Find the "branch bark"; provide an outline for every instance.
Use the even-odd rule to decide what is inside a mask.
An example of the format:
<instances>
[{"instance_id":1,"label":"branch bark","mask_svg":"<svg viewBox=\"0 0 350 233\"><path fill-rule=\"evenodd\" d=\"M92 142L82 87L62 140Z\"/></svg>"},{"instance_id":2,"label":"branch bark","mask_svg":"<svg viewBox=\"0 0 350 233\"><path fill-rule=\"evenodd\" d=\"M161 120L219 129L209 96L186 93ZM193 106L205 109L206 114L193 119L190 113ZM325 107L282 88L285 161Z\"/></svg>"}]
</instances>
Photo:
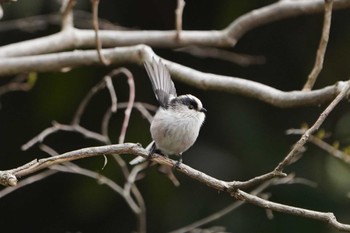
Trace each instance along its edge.
<instances>
[{"instance_id":1,"label":"branch bark","mask_svg":"<svg viewBox=\"0 0 350 233\"><path fill-rule=\"evenodd\" d=\"M162 156L154 154L150 160L169 167L175 167L180 172L216 190L227 192L238 200L244 201L257 206L275 211L322 221L339 230L350 232L350 225L338 222L333 214L316 211L285 205L265 200L254 195L249 194L239 189L230 189L231 182L222 181L208 175L198 170L192 168L182 163L177 166L174 165L178 162ZM66 162L89 157L116 154L131 154L146 157L148 156L148 151L141 147L140 145L131 143L126 143L122 144L118 144L105 146L86 148L69 152L59 155L33 161L17 168L0 172L0 181L2 185L16 185L13 182L13 178L21 177L52 166ZM12 180L7 180L10 176Z\"/></svg>"},{"instance_id":2,"label":"branch bark","mask_svg":"<svg viewBox=\"0 0 350 233\"><path fill-rule=\"evenodd\" d=\"M150 47L143 45L136 46L107 49L102 50L103 55L113 64L118 65L129 63L141 65L147 60L151 60L152 56L162 60L167 66L171 74L174 79L203 90L209 90L222 91L233 94L237 94L257 99L277 107L293 107L315 105L322 104L331 101L341 90L345 82L340 81L336 84L320 89L307 92L303 91L282 91L260 83L235 77L206 73L163 59L157 56ZM95 65L101 64L95 50L84 51L64 52L60 53L3 59L0 64L0 75L11 75L23 72L28 72L34 70L38 72L44 72L58 70L68 67L73 67Z\"/></svg>"},{"instance_id":3,"label":"branch bark","mask_svg":"<svg viewBox=\"0 0 350 233\"><path fill-rule=\"evenodd\" d=\"M278 212L289 214L297 216L300 216L316 220L324 222L328 224L339 231L350 232L350 225L339 223L333 213L328 213L310 210L277 203L263 199L259 197L252 195L241 190L238 190L232 194L235 198L246 202L260 207Z\"/></svg>"},{"instance_id":4,"label":"branch bark","mask_svg":"<svg viewBox=\"0 0 350 233\"><path fill-rule=\"evenodd\" d=\"M287 156L278 165L272 172L257 177L245 182L236 182L238 181L229 182L217 179L202 172L194 169L182 163L180 165L175 161L160 155L153 155L150 160L162 165L175 168L182 173L214 189L227 192L238 200L244 201L266 209L322 221L339 230L350 232L350 225L341 223L337 221L333 213L328 213L305 209L268 201L254 195L249 194L240 189L253 186L271 179L277 176L284 175L282 172L286 166L290 165L292 161L307 141L308 143L308 138L320 127L328 115L341 100L349 93L350 85L349 80L337 96L321 114L312 127L304 133L299 141L295 145ZM149 159L149 152L137 144L126 143L122 144L86 148L69 152L59 155L43 159L35 160L17 168L0 172L0 184L10 186L16 186L18 177L24 176L59 164L87 157L116 154L131 154L144 157ZM126 177L134 182L136 175L139 171L133 173L129 173Z\"/></svg>"},{"instance_id":5,"label":"branch bark","mask_svg":"<svg viewBox=\"0 0 350 233\"><path fill-rule=\"evenodd\" d=\"M329 38L329 35L331 23L332 14L333 0L325 0L324 9L325 7L324 13L324 17L323 28L321 38L319 43L319 47L317 51L314 67L308 77L308 79L303 88L304 91L308 91L311 90L315 83L317 78L323 67L324 58Z\"/></svg>"},{"instance_id":6,"label":"branch bark","mask_svg":"<svg viewBox=\"0 0 350 233\"><path fill-rule=\"evenodd\" d=\"M190 45L220 47L233 47L242 36L249 31L262 25L283 19L306 14L312 14L322 12L323 8L323 0L299 0L297 1L281 1L249 12L236 19L223 30L193 31L181 30L181 37L177 39L177 30L163 31L121 31L103 30L99 31L99 37L102 44L106 47L127 46L139 44L146 44L153 47L159 47L176 48ZM96 45L95 34L95 30L83 30L72 28L66 28L66 29L52 35L8 45L0 47L0 57L6 57L25 56L57 52L83 48L94 48ZM346 0L334 0L333 10L342 9L350 7L350 1Z\"/></svg>"}]
</instances>

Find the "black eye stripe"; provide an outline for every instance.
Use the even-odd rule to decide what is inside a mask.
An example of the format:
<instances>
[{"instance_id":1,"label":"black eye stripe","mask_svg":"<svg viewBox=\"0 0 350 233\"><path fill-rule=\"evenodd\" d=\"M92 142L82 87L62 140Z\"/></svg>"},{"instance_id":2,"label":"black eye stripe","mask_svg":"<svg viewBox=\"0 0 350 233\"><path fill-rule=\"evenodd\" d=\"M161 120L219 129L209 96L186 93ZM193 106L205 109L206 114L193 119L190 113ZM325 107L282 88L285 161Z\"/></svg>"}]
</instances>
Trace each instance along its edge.
<instances>
[{"instance_id":1,"label":"black eye stripe","mask_svg":"<svg viewBox=\"0 0 350 233\"><path fill-rule=\"evenodd\" d=\"M198 105L197 101L192 98L191 98L187 96L183 96L185 97L180 97L173 99L172 98L171 104L174 104L179 103L189 107L192 106L194 110L195 109L198 110Z\"/></svg>"}]
</instances>

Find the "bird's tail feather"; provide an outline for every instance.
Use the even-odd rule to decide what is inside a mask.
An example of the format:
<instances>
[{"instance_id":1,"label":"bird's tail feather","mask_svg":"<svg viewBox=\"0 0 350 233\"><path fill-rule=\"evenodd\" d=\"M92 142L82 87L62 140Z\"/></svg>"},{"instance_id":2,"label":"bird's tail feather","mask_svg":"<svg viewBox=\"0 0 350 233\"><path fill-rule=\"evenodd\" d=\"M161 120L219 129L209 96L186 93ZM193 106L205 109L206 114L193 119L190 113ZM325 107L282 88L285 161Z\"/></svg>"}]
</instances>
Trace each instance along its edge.
<instances>
[{"instance_id":1,"label":"bird's tail feather","mask_svg":"<svg viewBox=\"0 0 350 233\"><path fill-rule=\"evenodd\" d=\"M144 162L148 159L141 156L137 156L137 157L130 161L129 164L132 165L136 165ZM145 149L149 151L150 151L152 147L155 142L153 140Z\"/></svg>"}]
</instances>

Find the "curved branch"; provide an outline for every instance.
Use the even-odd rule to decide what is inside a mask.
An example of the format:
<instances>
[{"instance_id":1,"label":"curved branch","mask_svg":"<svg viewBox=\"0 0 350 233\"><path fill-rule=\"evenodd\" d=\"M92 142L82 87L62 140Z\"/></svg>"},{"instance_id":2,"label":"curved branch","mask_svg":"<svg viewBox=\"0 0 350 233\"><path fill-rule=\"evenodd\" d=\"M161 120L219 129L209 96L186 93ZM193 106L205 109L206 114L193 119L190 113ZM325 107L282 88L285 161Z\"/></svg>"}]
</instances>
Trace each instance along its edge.
<instances>
[{"instance_id":1,"label":"curved branch","mask_svg":"<svg viewBox=\"0 0 350 233\"><path fill-rule=\"evenodd\" d=\"M266 24L276 21L301 15L318 13L323 11L324 7L324 0L281 0L275 3L252 11L238 18L229 25L225 30L228 36L233 40L232 43L235 44L244 34L253 29ZM346 0L339 0L334 2L334 9L341 9L346 8L350 6L350 2Z\"/></svg>"},{"instance_id":2,"label":"curved branch","mask_svg":"<svg viewBox=\"0 0 350 233\"><path fill-rule=\"evenodd\" d=\"M249 31L262 25L283 19L305 14L311 14L323 11L323 0L299 0L297 1L282 1L254 10L243 15L235 20L223 30L193 31L181 31L181 37L178 39L176 30L166 31L123 31L99 30L99 38L105 47L128 46L142 43L155 47L163 47L172 48L193 45L201 46L224 47L233 47L241 37ZM22 42L12 44L0 47L0 57L5 57L24 56L48 53L57 52L81 48L94 48L96 45L94 30L83 30L72 28L65 28L67 29L52 35ZM335 0L333 9L342 9L350 7L350 1L346 0Z\"/></svg>"},{"instance_id":3,"label":"curved branch","mask_svg":"<svg viewBox=\"0 0 350 233\"><path fill-rule=\"evenodd\" d=\"M85 148L69 152L59 155L33 161L14 169L5 171L0 171L0 179L1 184L8 185L3 182L3 178L1 175L6 174L7 176L10 174L16 177L21 177L52 166L58 164L79 159L96 156L116 154L133 154L143 156L147 158L148 154L147 150L143 149L140 145L131 143L125 143L123 144L119 144L111 145L96 147Z\"/></svg>"},{"instance_id":4,"label":"curved branch","mask_svg":"<svg viewBox=\"0 0 350 233\"><path fill-rule=\"evenodd\" d=\"M350 232L350 225L339 223L333 213L327 212L329 213L316 211L291 206L273 202L264 199L254 195L252 195L241 190L238 190L232 194L235 198L266 209L272 210L278 212L304 217L324 222L328 224L334 228L341 231Z\"/></svg>"},{"instance_id":5,"label":"curved branch","mask_svg":"<svg viewBox=\"0 0 350 233\"><path fill-rule=\"evenodd\" d=\"M247 80L240 78L201 72L185 66L169 61L163 59L174 79L203 90L209 90L222 91L233 94L237 94L257 99L277 107L291 107L316 105L331 101L341 90L344 85L344 81L321 89L306 92L302 91L282 91L257 82ZM28 72L34 70L37 72L44 72L58 70L68 67L72 67L94 65L101 65L95 50L84 51L64 52L55 54L51 54L3 59L0 63L0 75L11 75L23 72ZM153 57L158 57L149 46L142 45L135 46L107 49L102 50L103 55L113 64L120 65L126 63L143 64L145 60L149 60Z\"/></svg>"},{"instance_id":6,"label":"curved branch","mask_svg":"<svg viewBox=\"0 0 350 233\"><path fill-rule=\"evenodd\" d=\"M222 181L208 175L198 170L192 168L182 163L181 165L175 166L177 162L163 156L154 154L150 160L169 167L175 167L180 172L214 189L227 192L238 200L244 201L263 208L275 211L322 221L339 230L350 232L350 225L341 223L337 221L333 213L328 213L310 210L277 203L265 200L254 195L249 194L239 189L229 190L231 182ZM148 157L148 151L137 144L129 143L86 148L69 152L59 155L47 158L36 160L17 168L5 171L0 171L0 180L2 185L9 185L12 181L12 186L17 183L13 183L13 178L24 176L49 167L66 162L88 157L115 154L131 154L139 156ZM4 182L8 177L12 177L10 182Z\"/></svg>"}]
</instances>

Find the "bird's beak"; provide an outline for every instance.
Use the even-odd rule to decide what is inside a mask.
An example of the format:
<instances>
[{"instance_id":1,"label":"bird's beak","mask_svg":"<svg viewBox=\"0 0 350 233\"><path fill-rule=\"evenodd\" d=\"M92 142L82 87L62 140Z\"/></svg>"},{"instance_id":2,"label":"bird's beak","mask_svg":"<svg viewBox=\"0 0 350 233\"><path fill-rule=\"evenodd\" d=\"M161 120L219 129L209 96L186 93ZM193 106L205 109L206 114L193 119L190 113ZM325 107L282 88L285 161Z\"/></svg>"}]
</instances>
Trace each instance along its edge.
<instances>
[{"instance_id":1,"label":"bird's beak","mask_svg":"<svg viewBox=\"0 0 350 233\"><path fill-rule=\"evenodd\" d=\"M205 113L208 111L204 108L203 108L199 111Z\"/></svg>"}]
</instances>

